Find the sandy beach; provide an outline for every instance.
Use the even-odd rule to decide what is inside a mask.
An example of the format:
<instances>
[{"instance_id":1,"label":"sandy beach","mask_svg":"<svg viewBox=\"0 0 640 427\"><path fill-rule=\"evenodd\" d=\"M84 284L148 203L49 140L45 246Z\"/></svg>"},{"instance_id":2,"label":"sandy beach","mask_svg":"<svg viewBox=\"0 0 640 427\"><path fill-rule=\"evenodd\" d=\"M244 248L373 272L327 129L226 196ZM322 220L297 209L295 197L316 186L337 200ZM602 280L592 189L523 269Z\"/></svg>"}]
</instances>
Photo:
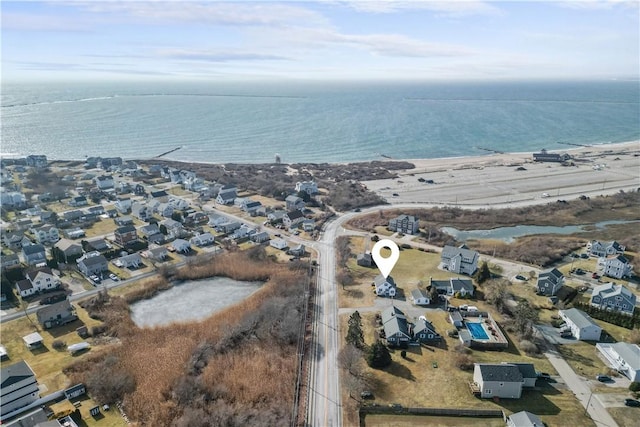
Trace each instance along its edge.
<instances>
[{"instance_id":1,"label":"sandy beach","mask_svg":"<svg viewBox=\"0 0 640 427\"><path fill-rule=\"evenodd\" d=\"M573 166L564 166L557 162L533 162L533 153L509 153L472 157L429 159L405 159L415 165L414 169L399 171L398 178L363 182L369 189L379 194L392 204L423 203L454 205L523 205L578 198L583 195L591 197L602 194L610 194L620 191L635 191L640 188L640 140L625 143L578 147L566 150L552 150L559 153L566 152L572 156Z\"/></svg>"}]
</instances>

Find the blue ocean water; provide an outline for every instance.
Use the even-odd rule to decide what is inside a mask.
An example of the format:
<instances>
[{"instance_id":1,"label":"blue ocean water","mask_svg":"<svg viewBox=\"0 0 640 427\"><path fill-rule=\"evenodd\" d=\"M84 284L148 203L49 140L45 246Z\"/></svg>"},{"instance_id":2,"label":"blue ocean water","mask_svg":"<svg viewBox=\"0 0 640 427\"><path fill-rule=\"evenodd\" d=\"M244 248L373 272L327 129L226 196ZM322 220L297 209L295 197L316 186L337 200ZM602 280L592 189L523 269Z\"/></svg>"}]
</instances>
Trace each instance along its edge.
<instances>
[{"instance_id":1,"label":"blue ocean water","mask_svg":"<svg viewBox=\"0 0 640 427\"><path fill-rule=\"evenodd\" d=\"M130 159L150 158L175 148L182 147L164 158L175 160L206 162L272 162L277 152L284 162L343 162L381 159L385 156L396 158L439 158L490 154L482 148L507 152L530 152L545 148L552 150L570 149L572 144L606 144L640 139L640 87L638 82L624 81L600 82L404 83L319 83L285 82L223 83L170 82L58 83L2 84L1 113L1 155L45 154L51 159L82 159L88 156L119 156Z\"/></svg>"}]
</instances>

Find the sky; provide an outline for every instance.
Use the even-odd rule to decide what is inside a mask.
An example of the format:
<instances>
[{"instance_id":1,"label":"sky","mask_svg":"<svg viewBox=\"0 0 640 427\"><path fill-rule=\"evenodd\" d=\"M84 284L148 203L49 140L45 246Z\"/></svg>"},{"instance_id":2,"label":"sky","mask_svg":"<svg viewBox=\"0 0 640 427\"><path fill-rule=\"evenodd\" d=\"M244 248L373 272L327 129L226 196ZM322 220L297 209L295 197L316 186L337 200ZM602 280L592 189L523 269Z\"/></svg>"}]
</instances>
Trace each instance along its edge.
<instances>
[{"instance_id":1,"label":"sky","mask_svg":"<svg viewBox=\"0 0 640 427\"><path fill-rule=\"evenodd\" d=\"M62 79L76 80L170 79L242 80L247 79L378 80L636 79L640 79L640 0L504 1L451 0L441 1L348 1L328 0L306 1L43 1L0 1L2 81Z\"/></svg>"}]
</instances>

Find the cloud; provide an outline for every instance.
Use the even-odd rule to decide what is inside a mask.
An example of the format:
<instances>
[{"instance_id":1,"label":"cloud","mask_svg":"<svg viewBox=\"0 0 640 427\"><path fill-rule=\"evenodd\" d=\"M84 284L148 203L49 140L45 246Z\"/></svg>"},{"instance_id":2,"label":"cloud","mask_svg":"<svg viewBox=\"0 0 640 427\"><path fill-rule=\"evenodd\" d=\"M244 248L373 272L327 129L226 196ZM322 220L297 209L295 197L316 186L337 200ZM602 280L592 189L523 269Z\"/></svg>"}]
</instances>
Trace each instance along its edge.
<instances>
[{"instance_id":1,"label":"cloud","mask_svg":"<svg viewBox=\"0 0 640 427\"><path fill-rule=\"evenodd\" d=\"M394 13L406 10L426 10L431 11L440 16L457 17L476 15L495 15L502 14L501 10L489 2L472 0L447 0L443 1L427 0L377 0L373 1L359 0L336 1L336 3L347 6L359 12L378 13Z\"/></svg>"},{"instance_id":2,"label":"cloud","mask_svg":"<svg viewBox=\"0 0 640 427\"><path fill-rule=\"evenodd\" d=\"M53 16L38 14L28 14L2 11L2 31L10 30L40 32L92 32L93 30L91 23L84 20L77 19L76 17L62 16L57 15Z\"/></svg>"},{"instance_id":3,"label":"cloud","mask_svg":"<svg viewBox=\"0 0 640 427\"><path fill-rule=\"evenodd\" d=\"M157 52L160 56L172 59L200 61L207 62L222 62L245 61L260 61L283 60L290 60L291 58L279 55L251 52L239 52L200 50L167 49Z\"/></svg>"},{"instance_id":4,"label":"cloud","mask_svg":"<svg viewBox=\"0 0 640 427\"><path fill-rule=\"evenodd\" d=\"M585 10L608 10L617 7L621 7L638 10L640 8L640 4L638 1L628 0L571 0L567 1L563 1L557 2L557 5L565 8Z\"/></svg>"}]
</instances>

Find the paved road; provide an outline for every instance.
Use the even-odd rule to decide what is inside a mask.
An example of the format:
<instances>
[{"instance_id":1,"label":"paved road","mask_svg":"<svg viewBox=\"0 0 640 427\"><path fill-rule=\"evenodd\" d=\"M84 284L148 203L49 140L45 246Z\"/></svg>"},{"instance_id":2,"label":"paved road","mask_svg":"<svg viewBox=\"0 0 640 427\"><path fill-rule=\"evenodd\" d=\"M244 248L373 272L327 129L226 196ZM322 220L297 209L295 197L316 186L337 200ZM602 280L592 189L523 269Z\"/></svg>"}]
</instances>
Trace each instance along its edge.
<instances>
[{"instance_id":1,"label":"paved road","mask_svg":"<svg viewBox=\"0 0 640 427\"><path fill-rule=\"evenodd\" d=\"M558 352L554 345L549 344L550 348L545 355L566 384L572 390L576 397L588 413L597 426L602 427L617 427L617 424L600 402L593 394L591 388L591 384L582 377L578 376Z\"/></svg>"}]
</instances>

